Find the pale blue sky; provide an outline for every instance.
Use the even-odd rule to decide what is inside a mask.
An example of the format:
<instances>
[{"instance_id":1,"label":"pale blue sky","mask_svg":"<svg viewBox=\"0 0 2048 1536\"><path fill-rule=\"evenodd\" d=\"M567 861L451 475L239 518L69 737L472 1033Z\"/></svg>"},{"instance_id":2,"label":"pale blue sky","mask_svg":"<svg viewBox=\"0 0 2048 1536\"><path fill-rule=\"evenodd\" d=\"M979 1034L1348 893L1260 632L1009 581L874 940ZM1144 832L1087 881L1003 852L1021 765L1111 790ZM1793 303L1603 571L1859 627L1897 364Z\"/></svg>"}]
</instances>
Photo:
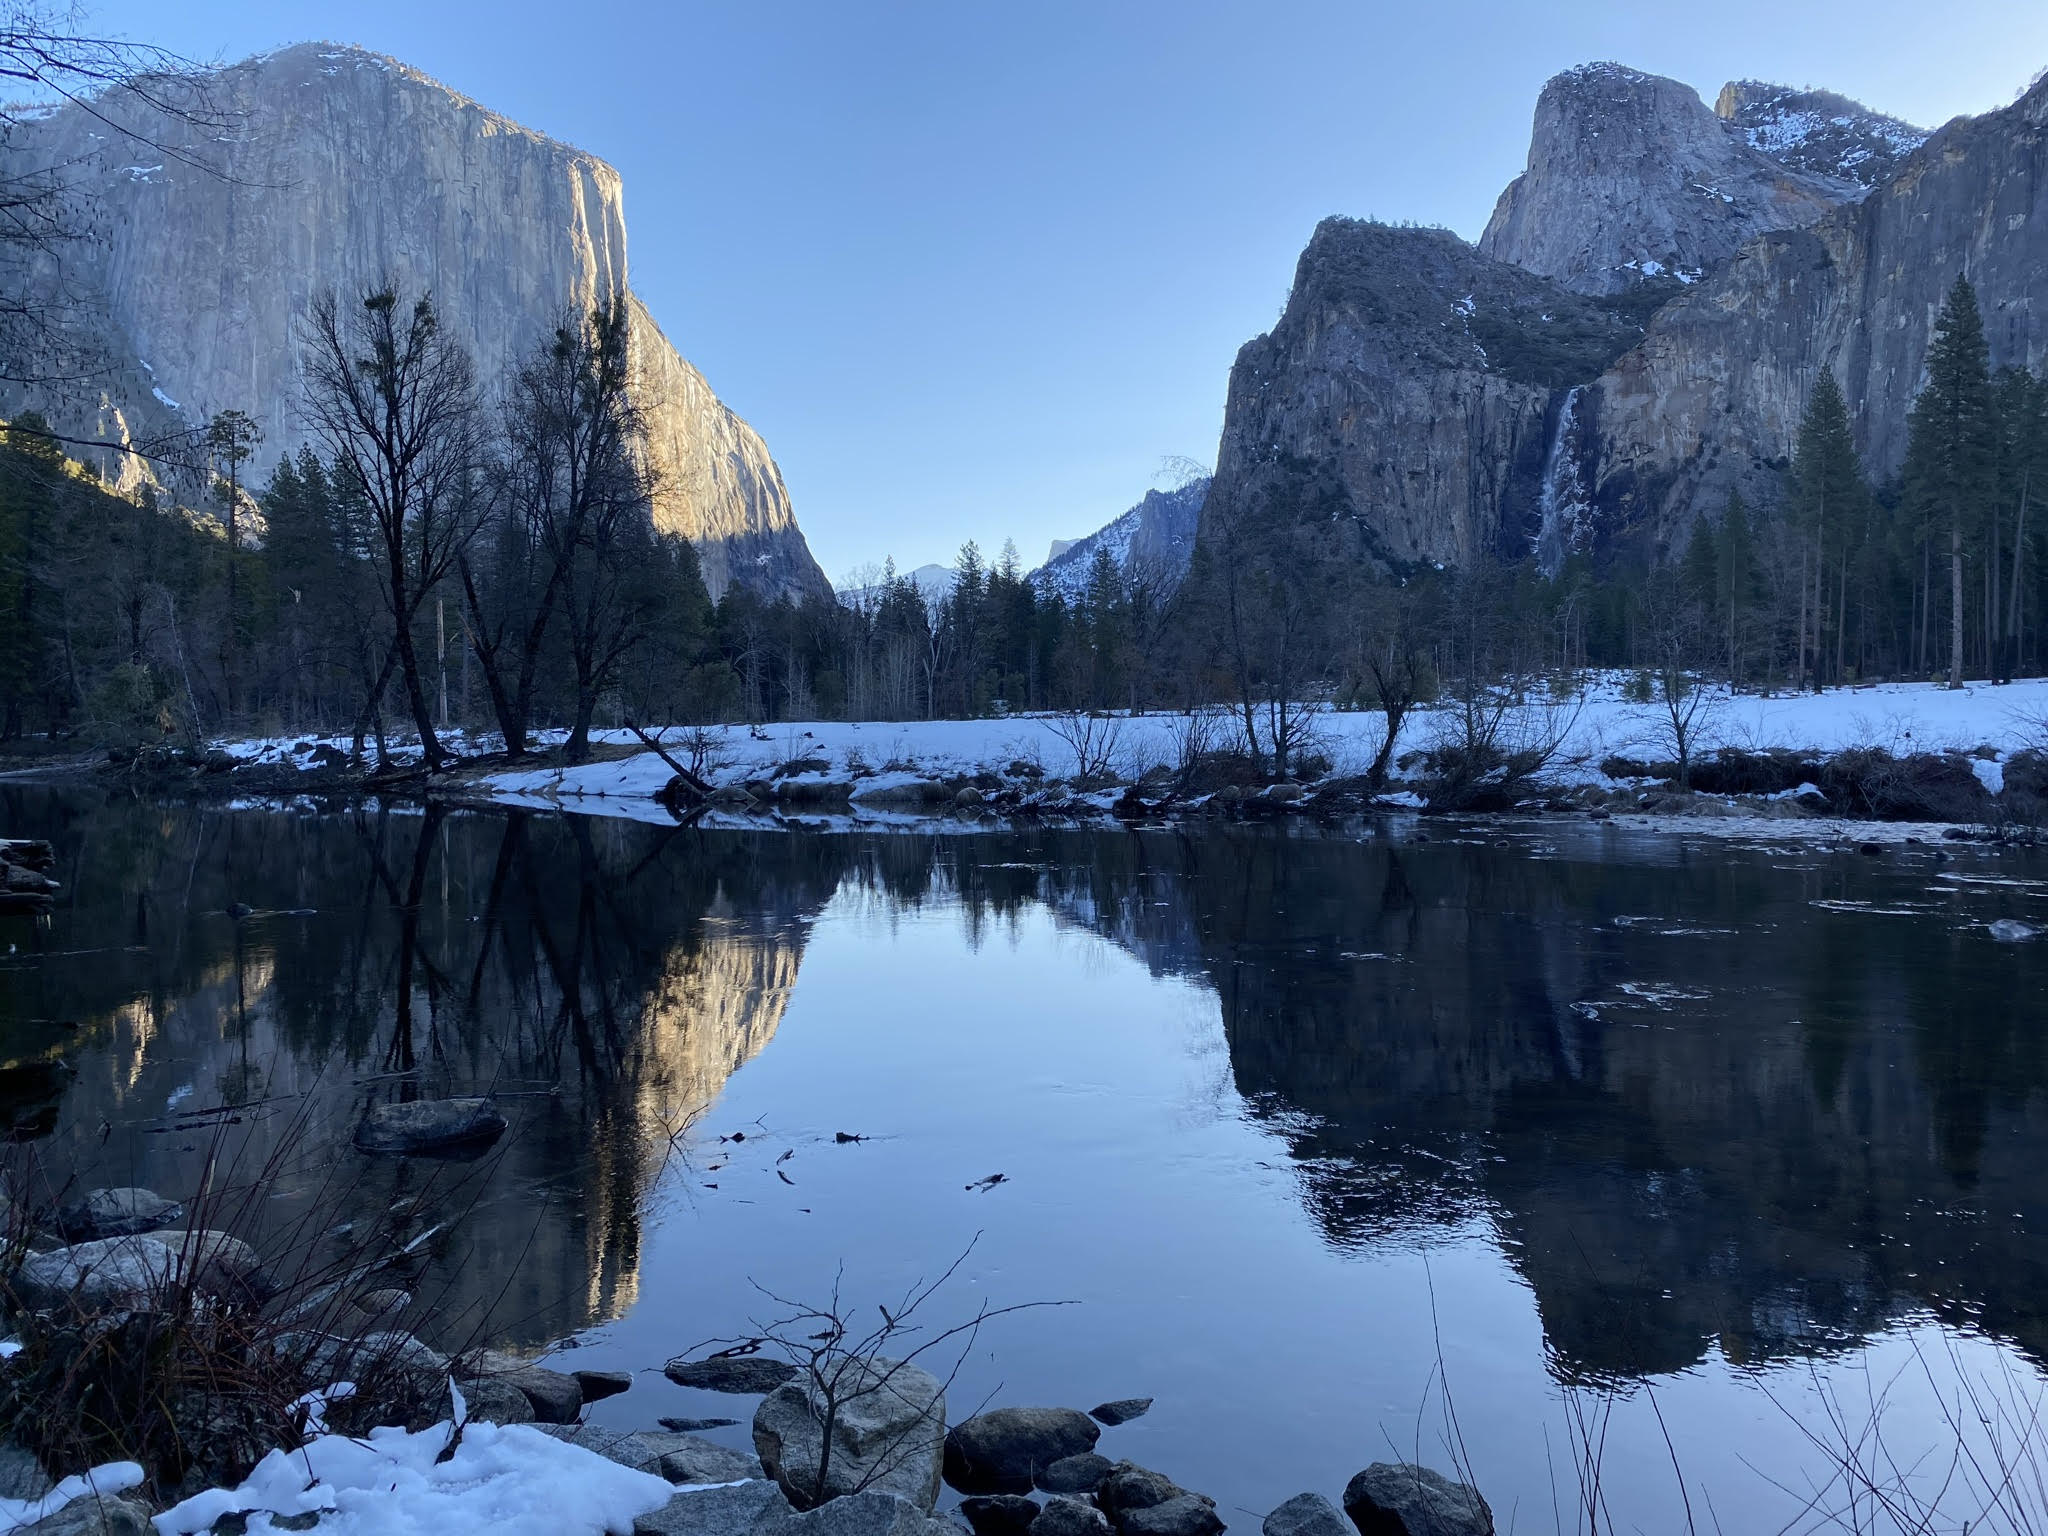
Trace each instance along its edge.
<instances>
[{"instance_id":1,"label":"pale blue sky","mask_svg":"<svg viewBox=\"0 0 2048 1536\"><path fill-rule=\"evenodd\" d=\"M1138 499L1168 454L1213 459L1233 353L1278 316L1298 253L1317 219L1335 213L1442 224L1475 238L1503 184L1522 167L1533 100L1547 76L1574 63L1607 57L1690 82L1708 97L1732 76L1827 86L1926 125L2004 104L2048 61L2048 7L2037 0L1728 0L1696 6L1631 3L1337 3L1321 0L858 4L853 0L580 0L268 0L112 0L89 11L113 31L210 60L318 37L389 52L509 116L607 159L624 174L633 282L679 347L769 443L828 576L892 553L903 567L948 558L968 535L992 551L1009 535L1033 564L1051 539L1085 533Z\"/></svg>"}]
</instances>

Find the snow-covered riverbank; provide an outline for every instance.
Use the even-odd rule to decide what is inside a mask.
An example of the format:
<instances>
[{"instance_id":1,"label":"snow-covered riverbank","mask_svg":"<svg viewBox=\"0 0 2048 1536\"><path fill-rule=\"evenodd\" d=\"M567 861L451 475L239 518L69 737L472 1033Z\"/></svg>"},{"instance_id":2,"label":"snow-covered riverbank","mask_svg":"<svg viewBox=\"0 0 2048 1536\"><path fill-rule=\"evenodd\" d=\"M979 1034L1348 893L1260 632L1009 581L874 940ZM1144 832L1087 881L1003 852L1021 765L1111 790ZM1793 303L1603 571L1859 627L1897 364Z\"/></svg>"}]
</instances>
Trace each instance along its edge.
<instances>
[{"instance_id":1,"label":"snow-covered riverbank","mask_svg":"<svg viewBox=\"0 0 2048 1536\"><path fill-rule=\"evenodd\" d=\"M997 783L1057 799L1067 810L1110 809L1123 785L1175 769L1188 748L1190 719L1182 713L1116 716L1092 723L1093 740L1079 742L1075 716L1046 715L915 722L814 722L659 733L669 750L717 788L754 787L756 801L811 808L838 803L848 815L883 820L937 809L955 785ZM1889 685L1777 696L1711 694L1692 721L1695 759L1727 746L1751 752L1786 750L1826 755L1872 748L1894 755L1964 753L1988 793L2003 787L2003 765L2013 754L2048 745L2048 679L2000 686ZM1556 748L1541 779L1551 790L1618 790L1641 786L1602 771L1617 758L1656 762L1675 756L1670 713L1661 703L1630 698L1627 677L1609 674L1578 696L1530 698L1510 709L1503 731L1512 740L1556 739ZM658 799L674 774L659 754L638 750L595 763L497 771L478 780L477 790L505 803L565 807L602 814L662 814ZM1378 712L1323 710L1316 715L1305 751L1331 779L1363 773L1380 747L1385 725ZM1420 786L1422 753L1456 738L1455 707L1439 703L1411 714L1398 745L1394 785ZM1216 710L1205 719L1206 741L1226 748L1235 722ZM628 732L608 736L614 745L638 745Z\"/></svg>"}]
</instances>

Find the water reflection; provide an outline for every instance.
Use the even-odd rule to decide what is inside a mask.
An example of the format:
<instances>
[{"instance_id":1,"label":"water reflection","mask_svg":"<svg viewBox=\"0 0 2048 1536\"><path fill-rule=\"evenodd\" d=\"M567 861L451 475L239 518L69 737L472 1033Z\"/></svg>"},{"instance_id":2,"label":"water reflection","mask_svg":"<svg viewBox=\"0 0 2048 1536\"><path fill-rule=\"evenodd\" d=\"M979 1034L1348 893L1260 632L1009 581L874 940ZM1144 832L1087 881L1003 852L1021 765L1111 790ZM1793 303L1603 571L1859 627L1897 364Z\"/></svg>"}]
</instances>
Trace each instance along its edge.
<instances>
[{"instance_id":1,"label":"water reflection","mask_svg":"<svg viewBox=\"0 0 2048 1536\"><path fill-rule=\"evenodd\" d=\"M1213 993L1243 1109L1284 1141L1300 1202L1332 1248L1354 1254L1487 1224L1534 1294L1554 1375L1575 1382L1675 1372L1717 1353L1738 1364L1840 1349L1918 1307L2048 1358L2045 1073L2048 968L2038 948L1993 944L1982 926L1996 916L2040 916L2043 892L2019 865L1604 843L1344 837L1254 832L837 837L656 828L594 819L367 809L325 814L153 807L16 791L0 795L0 824L59 841L69 899L48 928L8 930L20 950L0 964L0 1043L8 1124L92 1181L193 1188L206 1151L192 1112L241 1105L245 1159L285 1156L295 1171L267 1220L319 1219L386 1227L421 1289L515 1340L545 1340L619 1315L638 1299L645 1215L675 1134L776 1036L819 915L838 892L867 890L892 914L953 911L970 946L1039 910ZM496 1091L515 1129L477 1175L474 1210L446 1227L414 1202L428 1177L414 1164L356 1158L345 1146L363 1108L388 1096Z\"/></svg>"}]
</instances>

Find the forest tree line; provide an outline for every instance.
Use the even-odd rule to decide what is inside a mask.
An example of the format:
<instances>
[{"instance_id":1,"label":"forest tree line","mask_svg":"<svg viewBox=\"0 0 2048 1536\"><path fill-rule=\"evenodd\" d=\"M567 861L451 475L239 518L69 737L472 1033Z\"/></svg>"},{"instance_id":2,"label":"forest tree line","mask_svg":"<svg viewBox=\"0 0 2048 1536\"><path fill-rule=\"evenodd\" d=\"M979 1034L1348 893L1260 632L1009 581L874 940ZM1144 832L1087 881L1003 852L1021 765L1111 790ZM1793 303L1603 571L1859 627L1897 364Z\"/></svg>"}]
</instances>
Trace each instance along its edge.
<instances>
[{"instance_id":1,"label":"forest tree line","mask_svg":"<svg viewBox=\"0 0 2048 1536\"><path fill-rule=\"evenodd\" d=\"M0 456L0 735L82 737L116 747L237 732L351 734L359 756L403 733L437 759L448 727L498 732L515 755L560 730L572 759L587 755L592 730L624 723L969 717L1007 710L1148 709L1230 702L1252 750L1282 772L1303 706L1402 707L1450 692L1596 667L1678 670L1750 686L1819 687L1885 678L2000 679L2040 669L2048 624L2048 528L2037 504L2048 481L2048 383L2018 368L1992 372L1974 293L1959 281L1940 314L1900 476L1872 485L1855 451L1852 419L1831 373L1819 375L1776 503L1752 508L1738 498L1697 521L1687 544L1648 568L1575 559L1548 580L1526 559L1397 572L1277 557L1261 531L1208 522L1185 583L1097 554L1077 591L1033 580L1010 545L992 562L968 542L940 596L887 569L837 596L769 599L736 584L713 603L688 540L655 527L655 477L640 452L622 308L568 317L503 382L492 401L427 299L385 291L318 304L302 345L309 445L253 489L240 476L260 439L246 415L224 412L203 433L213 497L198 511L112 495L72 464L35 417L13 421Z\"/></svg>"}]
</instances>

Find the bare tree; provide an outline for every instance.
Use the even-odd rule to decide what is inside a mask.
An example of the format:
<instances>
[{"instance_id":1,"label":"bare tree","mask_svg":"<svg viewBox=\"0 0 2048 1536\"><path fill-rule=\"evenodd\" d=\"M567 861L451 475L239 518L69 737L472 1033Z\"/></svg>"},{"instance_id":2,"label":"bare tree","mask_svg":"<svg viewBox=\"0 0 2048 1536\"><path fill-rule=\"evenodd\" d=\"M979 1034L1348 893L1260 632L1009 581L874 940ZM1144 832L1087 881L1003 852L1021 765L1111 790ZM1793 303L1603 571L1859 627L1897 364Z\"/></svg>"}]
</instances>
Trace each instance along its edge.
<instances>
[{"instance_id":1,"label":"bare tree","mask_svg":"<svg viewBox=\"0 0 2048 1536\"><path fill-rule=\"evenodd\" d=\"M467 548L480 523L481 422L473 367L465 349L445 332L427 295L406 302L389 281L344 310L332 292L316 299L303 350L306 419L316 439L355 479L371 516L369 551L392 626L393 650L427 765L436 768L449 757L437 736L412 632L422 605Z\"/></svg>"}]
</instances>

